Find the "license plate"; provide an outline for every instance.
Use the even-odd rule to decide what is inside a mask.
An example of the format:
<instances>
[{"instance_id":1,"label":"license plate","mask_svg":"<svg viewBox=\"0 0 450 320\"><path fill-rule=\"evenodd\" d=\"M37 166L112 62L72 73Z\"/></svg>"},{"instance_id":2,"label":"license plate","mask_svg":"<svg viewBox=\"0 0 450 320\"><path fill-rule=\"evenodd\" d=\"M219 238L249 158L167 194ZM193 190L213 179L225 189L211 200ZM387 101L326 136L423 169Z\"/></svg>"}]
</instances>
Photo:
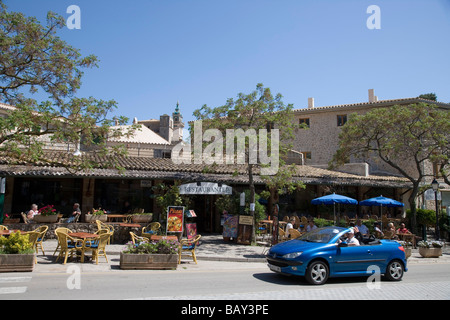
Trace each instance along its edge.
<instances>
[{"instance_id":1,"label":"license plate","mask_svg":"<svg viewBox=\"0 0 450 320\"><path fill-rule=\"evenodd\" d=\"M270 270L274 271L275 272L281 272L281 267L269 264L268 265Z\"/></svg>"}]
</instances>

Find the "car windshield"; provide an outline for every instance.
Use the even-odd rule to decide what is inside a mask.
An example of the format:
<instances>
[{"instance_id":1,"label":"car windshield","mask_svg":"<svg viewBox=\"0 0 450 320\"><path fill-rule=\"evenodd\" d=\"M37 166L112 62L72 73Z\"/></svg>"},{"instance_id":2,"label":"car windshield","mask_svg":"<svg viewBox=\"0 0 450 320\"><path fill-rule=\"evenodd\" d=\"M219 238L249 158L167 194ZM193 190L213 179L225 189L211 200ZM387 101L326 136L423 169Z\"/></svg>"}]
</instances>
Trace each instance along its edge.
<instances>
[{"instance_id":1,"label":"car windshield","mask_svg":"<svg viewBox=\"0 0 450 320\"><path fill-rule=\"evenodd\" d=\"M329 227L325 228L318 228L306 233L297 239L300 240L309 242L326 243L327 243L341 231L343 231L339 229L334 227Z\"/></svg>"}]
</instances>

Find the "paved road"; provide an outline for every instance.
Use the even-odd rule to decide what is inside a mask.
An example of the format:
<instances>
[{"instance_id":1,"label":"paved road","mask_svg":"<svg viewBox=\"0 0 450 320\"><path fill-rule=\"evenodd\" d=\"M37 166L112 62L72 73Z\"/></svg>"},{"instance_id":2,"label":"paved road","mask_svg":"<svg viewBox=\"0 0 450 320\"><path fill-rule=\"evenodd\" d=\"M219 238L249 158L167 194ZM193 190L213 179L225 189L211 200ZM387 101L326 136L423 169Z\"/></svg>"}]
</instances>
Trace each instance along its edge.
<instances>
[{"instance_id":1,"label":"paved road","mask_svg":"<svg viewBox=\"0 0 450 320\"><path fill-rule=\"evenodd\" d=\"M400 300L411 299L450 299L450 263L411 264L402 282L394 283L385 281L372 283L369 288L366 279L357 278L341 279L330 279L326 285L318 287L308 285L302 278L286 277L270 272L264 263L220 262L202 261L201 266L181 264L176 271L112 270L105 272L89 265L70 264L57 271L10 274L0 274L0 300L16 300L39 299L51 300L66 299L145 299L168 300L255 300L264 301L292 299L298 300L309 299L396 299Z\"/></svg>"}]
</instances>

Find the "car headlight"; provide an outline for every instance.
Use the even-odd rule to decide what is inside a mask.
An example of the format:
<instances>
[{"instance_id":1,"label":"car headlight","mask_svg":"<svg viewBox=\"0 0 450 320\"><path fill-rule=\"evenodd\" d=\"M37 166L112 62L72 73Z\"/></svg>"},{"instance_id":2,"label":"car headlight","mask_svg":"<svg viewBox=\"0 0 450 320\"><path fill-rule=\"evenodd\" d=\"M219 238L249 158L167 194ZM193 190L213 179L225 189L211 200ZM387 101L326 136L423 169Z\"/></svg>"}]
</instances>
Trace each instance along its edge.
<instances>
[{"instance_id":1,"label":"car headlight","mask_svg":"<svg viewBox=\"0 0 450 320\"><path fill-rule=\"evenodd\" d=\"M292 253L291 253L283 255L283 258L288 259L293 259L298 257L303 253L301 252L294 252Z\"/></svg>"}]
</instances>

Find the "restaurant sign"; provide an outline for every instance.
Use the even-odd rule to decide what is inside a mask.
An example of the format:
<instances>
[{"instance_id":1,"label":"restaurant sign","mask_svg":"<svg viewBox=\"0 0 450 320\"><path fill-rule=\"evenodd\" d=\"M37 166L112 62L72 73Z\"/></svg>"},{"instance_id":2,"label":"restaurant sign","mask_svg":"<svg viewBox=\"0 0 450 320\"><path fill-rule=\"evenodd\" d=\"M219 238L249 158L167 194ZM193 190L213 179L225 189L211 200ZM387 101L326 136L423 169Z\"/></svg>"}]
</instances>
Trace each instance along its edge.
<instances>
[{"instance_id":1,"label":"restaurant sign","mask_svg":"<svg viewBox=\"0 0 450 320\"><path fill-rule=\"evenodd\" d=\"M201 194L206 195L232 195L232 187L224 184L220 184L211 182L202 182L200 183L191 183L180 185L179 188L180 194L191 195L197 195Z\"/></svg>"}]
</instances>

